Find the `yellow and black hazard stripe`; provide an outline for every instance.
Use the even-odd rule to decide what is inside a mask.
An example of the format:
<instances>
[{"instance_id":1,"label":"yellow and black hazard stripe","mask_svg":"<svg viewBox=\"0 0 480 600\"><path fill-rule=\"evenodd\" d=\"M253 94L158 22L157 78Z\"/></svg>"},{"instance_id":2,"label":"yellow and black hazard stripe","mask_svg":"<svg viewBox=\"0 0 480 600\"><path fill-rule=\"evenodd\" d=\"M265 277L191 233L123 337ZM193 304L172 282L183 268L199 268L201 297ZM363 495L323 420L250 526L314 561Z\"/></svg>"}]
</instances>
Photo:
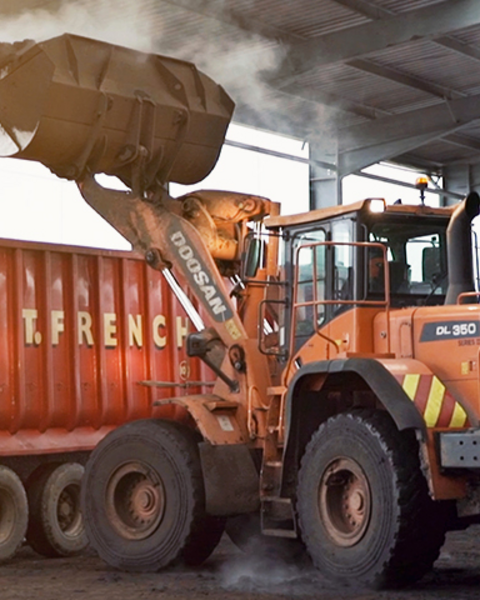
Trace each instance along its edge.
<instances>
[{"instance_id":1,"label":"yellow and black hazard stripe","mask_svg":"<svg viewBox=\"0 0 480 600\"><path fill-rule=\"evenodd\" d=\"M408 375L396 376L407 395L414 403L426 422L427 427L435 427L456 428L469 426L468 417L464 409L453 397L448 391L442 382L435 375L406 374Z\"/></svg>"}]
</instances>

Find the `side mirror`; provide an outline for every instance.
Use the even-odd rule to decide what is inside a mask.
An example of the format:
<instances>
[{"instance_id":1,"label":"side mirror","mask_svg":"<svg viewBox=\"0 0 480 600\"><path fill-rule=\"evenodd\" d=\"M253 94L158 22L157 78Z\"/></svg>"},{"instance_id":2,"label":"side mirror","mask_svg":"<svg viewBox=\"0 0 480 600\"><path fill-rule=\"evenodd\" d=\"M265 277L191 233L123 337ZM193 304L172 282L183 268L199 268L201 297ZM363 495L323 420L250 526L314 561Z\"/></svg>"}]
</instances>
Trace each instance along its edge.
<instances>
[{"instance_id":1,"label":"side mirror","mask_svg":"<svg viewBox=\"0 0 480 600\"><path fill-rule=\"evenodd\" d=\"M249 241L246 251L243 269L243 277L247 279L255 277L256 274L260 265L260 262L263 251L264 242L260 238L256 238L252 237Z\"/></svg>"}]
</instances>

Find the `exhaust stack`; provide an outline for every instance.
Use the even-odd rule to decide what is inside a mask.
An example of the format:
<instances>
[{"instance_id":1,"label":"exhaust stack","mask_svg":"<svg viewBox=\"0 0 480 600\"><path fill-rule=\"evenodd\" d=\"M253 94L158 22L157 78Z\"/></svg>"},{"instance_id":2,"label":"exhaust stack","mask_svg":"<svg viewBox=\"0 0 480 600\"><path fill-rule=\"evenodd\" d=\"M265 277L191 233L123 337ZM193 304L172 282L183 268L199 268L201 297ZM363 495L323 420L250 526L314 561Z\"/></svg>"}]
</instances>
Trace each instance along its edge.
<instances>
[{"instance_id":1,"label":"exhaust stack","mask_svg":"<svg viewBox=\"0 0 480 600\"><path fill-rule=\"evenodd\" d=\"M452 215L447 231L447 256L449 280L449 284L444 304L455 304L460 293L475 291L473 277L473 263L471 241L471 222L480 212L480 197L477 192L470 192L466 198L457 206Z\"/></svg>"},{"instance_id":2,"label":"exhaust stack","mask_svg":"<svg viewBox=\"0 0 480 600\"><path fill-rule=\"evenodd\" d=\"M0 155L34 160L42 163L59 176L78 180L86 170L118 176L129 186L143 191L169 181L190 184L200 181L209 173L216 163L234 107L233 102L222 88L196 69L191 63L157 55L144 53L75 35L66 34L40 43L2 44L0 50Z\"/></svg>"}]
</instances>

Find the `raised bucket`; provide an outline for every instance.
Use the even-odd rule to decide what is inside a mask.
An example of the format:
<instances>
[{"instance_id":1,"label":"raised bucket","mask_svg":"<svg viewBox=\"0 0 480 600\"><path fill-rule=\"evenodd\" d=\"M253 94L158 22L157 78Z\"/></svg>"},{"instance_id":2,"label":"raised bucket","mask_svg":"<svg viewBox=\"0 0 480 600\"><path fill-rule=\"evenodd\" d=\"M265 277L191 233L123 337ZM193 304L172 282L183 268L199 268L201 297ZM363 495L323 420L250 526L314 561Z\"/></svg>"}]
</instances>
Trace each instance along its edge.
<instances>
[{"instance_id":1,"label":"raised bucket","mask_svg":"<svg viewBox=\"0 0 480 600\"><path fill-rule=\"evenodd\" d=\"M189 62L142 52L74 35L67 34L39 43L2 44L0 50L0 155L40 161L60 177L79 179L86 170L119 176L129 187L137 177L143 190L168 181L190 184L200 181L209 173L216 163L234 107L233 102L223 89Z\"/></svg>"}]
</instances>

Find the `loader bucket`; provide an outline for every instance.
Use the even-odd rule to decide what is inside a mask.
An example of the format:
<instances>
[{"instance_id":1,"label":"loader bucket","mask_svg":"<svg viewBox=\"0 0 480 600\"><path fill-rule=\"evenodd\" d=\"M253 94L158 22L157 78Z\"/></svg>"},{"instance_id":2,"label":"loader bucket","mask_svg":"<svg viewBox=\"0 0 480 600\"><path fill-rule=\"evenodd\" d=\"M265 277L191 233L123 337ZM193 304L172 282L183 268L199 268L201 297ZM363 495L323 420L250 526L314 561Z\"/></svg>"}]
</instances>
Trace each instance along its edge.
<instances>
[{"instance_id":1,"label":"loader bucket","mask_svg":"<svg viewBox=\"0 0 480 600\"><path fill-rule=\"evenodd\" d=\"M196 69L191 63L157 55L144 53L75 35L66 34L40 43L2 44L0 48L0 156L16 157L41 162L59 176L78 180L86 171L116 175L130 187L136 182L144 190L169 181L190 184L200 181L209 173L216 163L234 107L233 102L222 88Z\"/></svg>"}]
</instances>

